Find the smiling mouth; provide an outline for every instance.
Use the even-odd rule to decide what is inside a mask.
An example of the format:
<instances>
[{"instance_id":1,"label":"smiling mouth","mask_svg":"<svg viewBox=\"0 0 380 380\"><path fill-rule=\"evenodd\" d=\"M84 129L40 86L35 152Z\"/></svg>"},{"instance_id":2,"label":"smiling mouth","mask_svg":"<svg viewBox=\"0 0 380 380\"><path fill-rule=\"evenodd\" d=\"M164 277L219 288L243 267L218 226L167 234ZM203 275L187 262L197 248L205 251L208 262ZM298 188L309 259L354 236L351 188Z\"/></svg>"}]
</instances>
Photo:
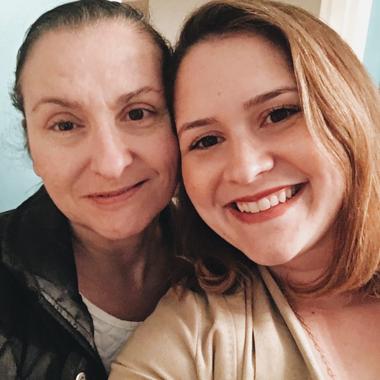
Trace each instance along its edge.
<instances>
[{"instance_id":1,"label":"smiling mouth","mask_svg":"<svg viewBox=\"0 0 380 380\"><path fill-rule=\"evenodd\" d=\"M231 207L235 210L242 213L251 214L258 214L264 211L274 208L279 205L285 203L292 198L304 187L305 183L294 185L286 187L265 196L255 201L238 201L231 203Z\"/></svg>"},{"instance_id":2,"label":"smiling mouth","mask_svg":"<svg viewBox=\"0 0 380 380\"><path fill-rule=\"evenodd\" d=\"M125 194L139 187L144 183L146 182L145 180L139 182L132 186L128 187L127 187L113 191L107 192L102 192L89 194L87 197L91 199L99 199L97 200L105 199L103 200L109 199L116 198Z\"/></svg>"}]
</instances>

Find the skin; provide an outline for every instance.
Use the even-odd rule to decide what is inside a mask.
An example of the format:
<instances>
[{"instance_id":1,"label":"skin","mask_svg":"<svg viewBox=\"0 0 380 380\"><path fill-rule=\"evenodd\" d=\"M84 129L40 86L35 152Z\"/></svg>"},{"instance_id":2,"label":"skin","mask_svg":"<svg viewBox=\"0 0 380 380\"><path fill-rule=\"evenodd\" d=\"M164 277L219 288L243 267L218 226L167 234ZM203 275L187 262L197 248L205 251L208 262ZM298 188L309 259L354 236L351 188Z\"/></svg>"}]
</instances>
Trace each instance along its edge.
<instances>
[{"instance_id":1,"label":"skin","mask_svg":"<svg viewBox=\"0 0 380 380\"><path fill-rule=\"evenodd\" d=\"M333 256L334 223L342 202L345 184L343 175L328 153L319 148L309 133L301 108L294 76L283 53L274 45L262 37L253 35L234 35L229 37L208 39L192 47L181 63L176 81L175 96L176 122L181 153L182 173L187 192L199 214L211 228L255 262L269 267L276 277L281 279L286 288L287 281L310 282L320 275ZM337 378L354 379L372 379L377 377L380 370L378 358L380 326L378 319L380 311L379 302L364 301L357 293L309 300L291 299L291 305L309 328ZM286 202L257 214L238 212L233 202L242 198L251 201L290 185L299 185L298 192ZM326 370L326 365L321 361L320 366Z\"/></svg>"},{"instance_id":2,"label":"skin","mask_svg":"<svg viewBox=\"0 0 380 380\"><path fill-rule=\"evenodd\" d=\"M93 302L121 318L140 319L151 310L153 301L162 290L164 263L160 256L160 233L154 220L160 211L168 204L176 186L177 162L177 146L166 107L161 76L161 58L159 50L145 33L121 20L106 20L71 31L64 29L47 32L34 45L27 59L21 78L21 87L24 98L28 140L35 172L41 177L49 194L57 206L69 218L75 237L75 250L80 288ZM140 302L141 294L151 286L157 289ZM155 242L154 257L145 241L147 237ZM121 303L129 286L132 299ZM109 285L108 289L99 286L103 279Z\"/></svg>"},{"instance_id":3,"label":"skin","mask_svg":"<svg viewBox=\"0 0 380 380\"><path fill-rule=\"evenodd\" d=\"M318 266L324 250L331 245L333 237L333 223L342 201L344 186L344 180L337 167L327 155L319 150L308 132L300 107L300 102L294 78L282 53L263 39L242 36L201 43L192 48L181 65L176 86L176 114L182 161L183 177L187 191L201 217L219 234L242 251L251 259L260 264L274 266L298 265L299 270L309 269L313 265ZM285 204L286 212L273 217L264 211L252 222L241 221L232 211L231 202L245 198L302 183L302 190L289 207ZM317 263L310 258L318 254Z\"/></svg>"}]
</instances>

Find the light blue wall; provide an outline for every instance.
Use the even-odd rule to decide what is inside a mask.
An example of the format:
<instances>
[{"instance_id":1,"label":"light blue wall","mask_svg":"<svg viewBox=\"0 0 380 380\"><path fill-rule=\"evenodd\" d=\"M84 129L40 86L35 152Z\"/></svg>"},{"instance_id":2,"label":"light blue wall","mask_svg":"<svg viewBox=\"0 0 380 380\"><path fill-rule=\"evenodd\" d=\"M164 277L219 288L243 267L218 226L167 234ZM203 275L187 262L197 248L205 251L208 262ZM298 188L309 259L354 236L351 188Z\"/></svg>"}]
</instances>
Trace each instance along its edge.
<instances>
[{"instance_id":1,"label":"light blue wall","mask_svg":"<svg viewBox=\"0 0 380 380\"><path fill-rule=\"evenodd\" d=\"M364 56L364 62L370 74L379 88L380 88L380 0L373 0L370 22L369 25L367 41Z\"/></svg>"},{"instance_id":2,"label":"light blue wall","mask_svg":"<svg viewBox=\"0 0 380 380\"><path fill-rule=\"evenodd\" d=\"M34 175L31 163L23 147L23 141L19 115L12 107L9 97L9 92L12 86L15 66L15 60L18 48L21 43L26 30L33 21L43 12L65 1L54 0L12 0L1 5L0 20L0 49L1 53L0 66L0 113L1 117L0 128L0 212L15 207L39 187L40 179Z\"/></svg>"}]
</instances>

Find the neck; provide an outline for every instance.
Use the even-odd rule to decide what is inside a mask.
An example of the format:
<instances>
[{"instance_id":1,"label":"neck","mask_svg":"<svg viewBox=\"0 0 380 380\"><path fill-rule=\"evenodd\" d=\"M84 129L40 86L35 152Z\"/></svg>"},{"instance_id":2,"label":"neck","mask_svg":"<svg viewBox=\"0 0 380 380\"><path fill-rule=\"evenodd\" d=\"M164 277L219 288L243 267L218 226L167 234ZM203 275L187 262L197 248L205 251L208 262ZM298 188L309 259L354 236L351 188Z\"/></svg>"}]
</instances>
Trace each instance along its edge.
<instances>
[{"instance_id":1,"label":"neck","mask_svg":"<svg viewBox=\"0 0 380 380\"><path fill-rule=\"evenodd\" d=\"M285 289L294 286L299 287L308 286L319 280L326 272L330 266L332 259L336 253L335 250L335 243L332 232L330 233L308 250L300 253L288 262L280 265L273 266L269 268L274 276Z\"/></svg>"},{"instance_id":2,"label":"neck","mask_svg":"<svg viewBox=\"0 0 380 380\"><path fill-rule=\"evenodd\" d=\"M160 229L158 223L154 222L138 235L131 236L127 238L118 240L110 240L98 235L94 232L80 226L73 226L73 240L74 254L77 261L80 260L86 262L90 268L108 269L112 269L116 274L118 272L133 271L144 263L148 263L151 259L152 248L153 243L160 246L161 238Z\"/></svg>"},{"instance_id":3,"label":"neck","mask_svg":"<svg viewBox=\"0 0 380 380\"><path fill-rule=\"evenodd\" d=\"M332 259L336 253L333 235L327 236L315 246L306 252L296 256L294 259L285 264L271 267L269 269L286 296L293 309L297 310L320 311L331 311L358 305L368 301L360 291L341 293L332 292L321 296L311 296L295 293L294 288L308 287L322 278L330 267Z\"/></svg>"},{"instance_id":4,"label":"neck","mask_svg":"<svg viewBox=\"0 0 380 380\"><path fill-rule=\"evenodd\" d=\"M152 224L140 235L117 241L109 241L93 234L87 230L75 228L73 232L74 238L73 242L75 259L77 268L78 284L80 292L96 305L111 314L120 318L132 320L142 320L150 313L158 300L168 288L168 275L167 250L162 241L161 230L157 221Z\"/></svg>"}]
</instances>

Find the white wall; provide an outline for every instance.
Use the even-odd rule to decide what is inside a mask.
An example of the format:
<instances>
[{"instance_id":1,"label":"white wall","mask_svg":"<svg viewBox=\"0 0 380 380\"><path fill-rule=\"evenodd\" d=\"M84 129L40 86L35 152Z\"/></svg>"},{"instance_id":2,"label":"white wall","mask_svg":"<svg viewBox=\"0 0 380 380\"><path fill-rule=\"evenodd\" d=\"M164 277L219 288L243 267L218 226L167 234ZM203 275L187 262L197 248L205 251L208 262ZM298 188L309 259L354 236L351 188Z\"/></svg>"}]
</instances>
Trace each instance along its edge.
<instances>
[{"instance_id":1,"label":"white wall","mask_svg":"<svg viewBox=\"0 0 380 380\"><path fill-rule=\"evenodd\" d=\"M308 11L312 14L317 17L319 16L321 4L321 0L276 0L281 2L290 4L303 8Z\"/></svg>"},{"instance_id":2,"label":"white wall","mask_svg":"<svg viewBox=\"0 0 380 380\"><path fill-rule=\"evenodd\" d=\"M179 30L185 18L196 8L206 3L208 0L150 0L150 20L153 24L169 41L173 43L176 41Z\"/></svg>"},{"instance_id":3,"label":"white wall","mask_svg":"<svg viewBox=\"0 0 380 380\"><path fill-rule=\"evenodd\" d=\"M1 118L0 127L0 212L14 207L24 200L39 187L40 179L33 174L31 162L23 146L23 137L20 116L11 104L9 93L13 84L17 50L22 41L27 28L41 13L65 1L63 0L14 0L1 3L0 22L0 49L1 53L0 66L0 114Z\"/></svg>"},{"instance_id":4,"label":"white wall","mask_svg":"<svg viewBox=\"0 0 380 380\"><path fill-rule=\"evenodd\" d=\"M170 42L174 43L177 39L178 33L183 22L186 17L192 11L196 8L208 2L208 0L150 0L150 13L151 21L156 27ZM279 0L281 1L302 7L318 17L319 14L321 0Z\"/></svg>"},{"instance_id":5,"label":"white wall","mask_svg":"<svg viewBox=\"0 0 380 380\"><path fill-rule=\"evenodd\" d=\"M338 32L343 39L349 44L359 58L359 59L363 60L372 6L372 0L321 0L320 18Z\"/></svg>"}]
</instances>

